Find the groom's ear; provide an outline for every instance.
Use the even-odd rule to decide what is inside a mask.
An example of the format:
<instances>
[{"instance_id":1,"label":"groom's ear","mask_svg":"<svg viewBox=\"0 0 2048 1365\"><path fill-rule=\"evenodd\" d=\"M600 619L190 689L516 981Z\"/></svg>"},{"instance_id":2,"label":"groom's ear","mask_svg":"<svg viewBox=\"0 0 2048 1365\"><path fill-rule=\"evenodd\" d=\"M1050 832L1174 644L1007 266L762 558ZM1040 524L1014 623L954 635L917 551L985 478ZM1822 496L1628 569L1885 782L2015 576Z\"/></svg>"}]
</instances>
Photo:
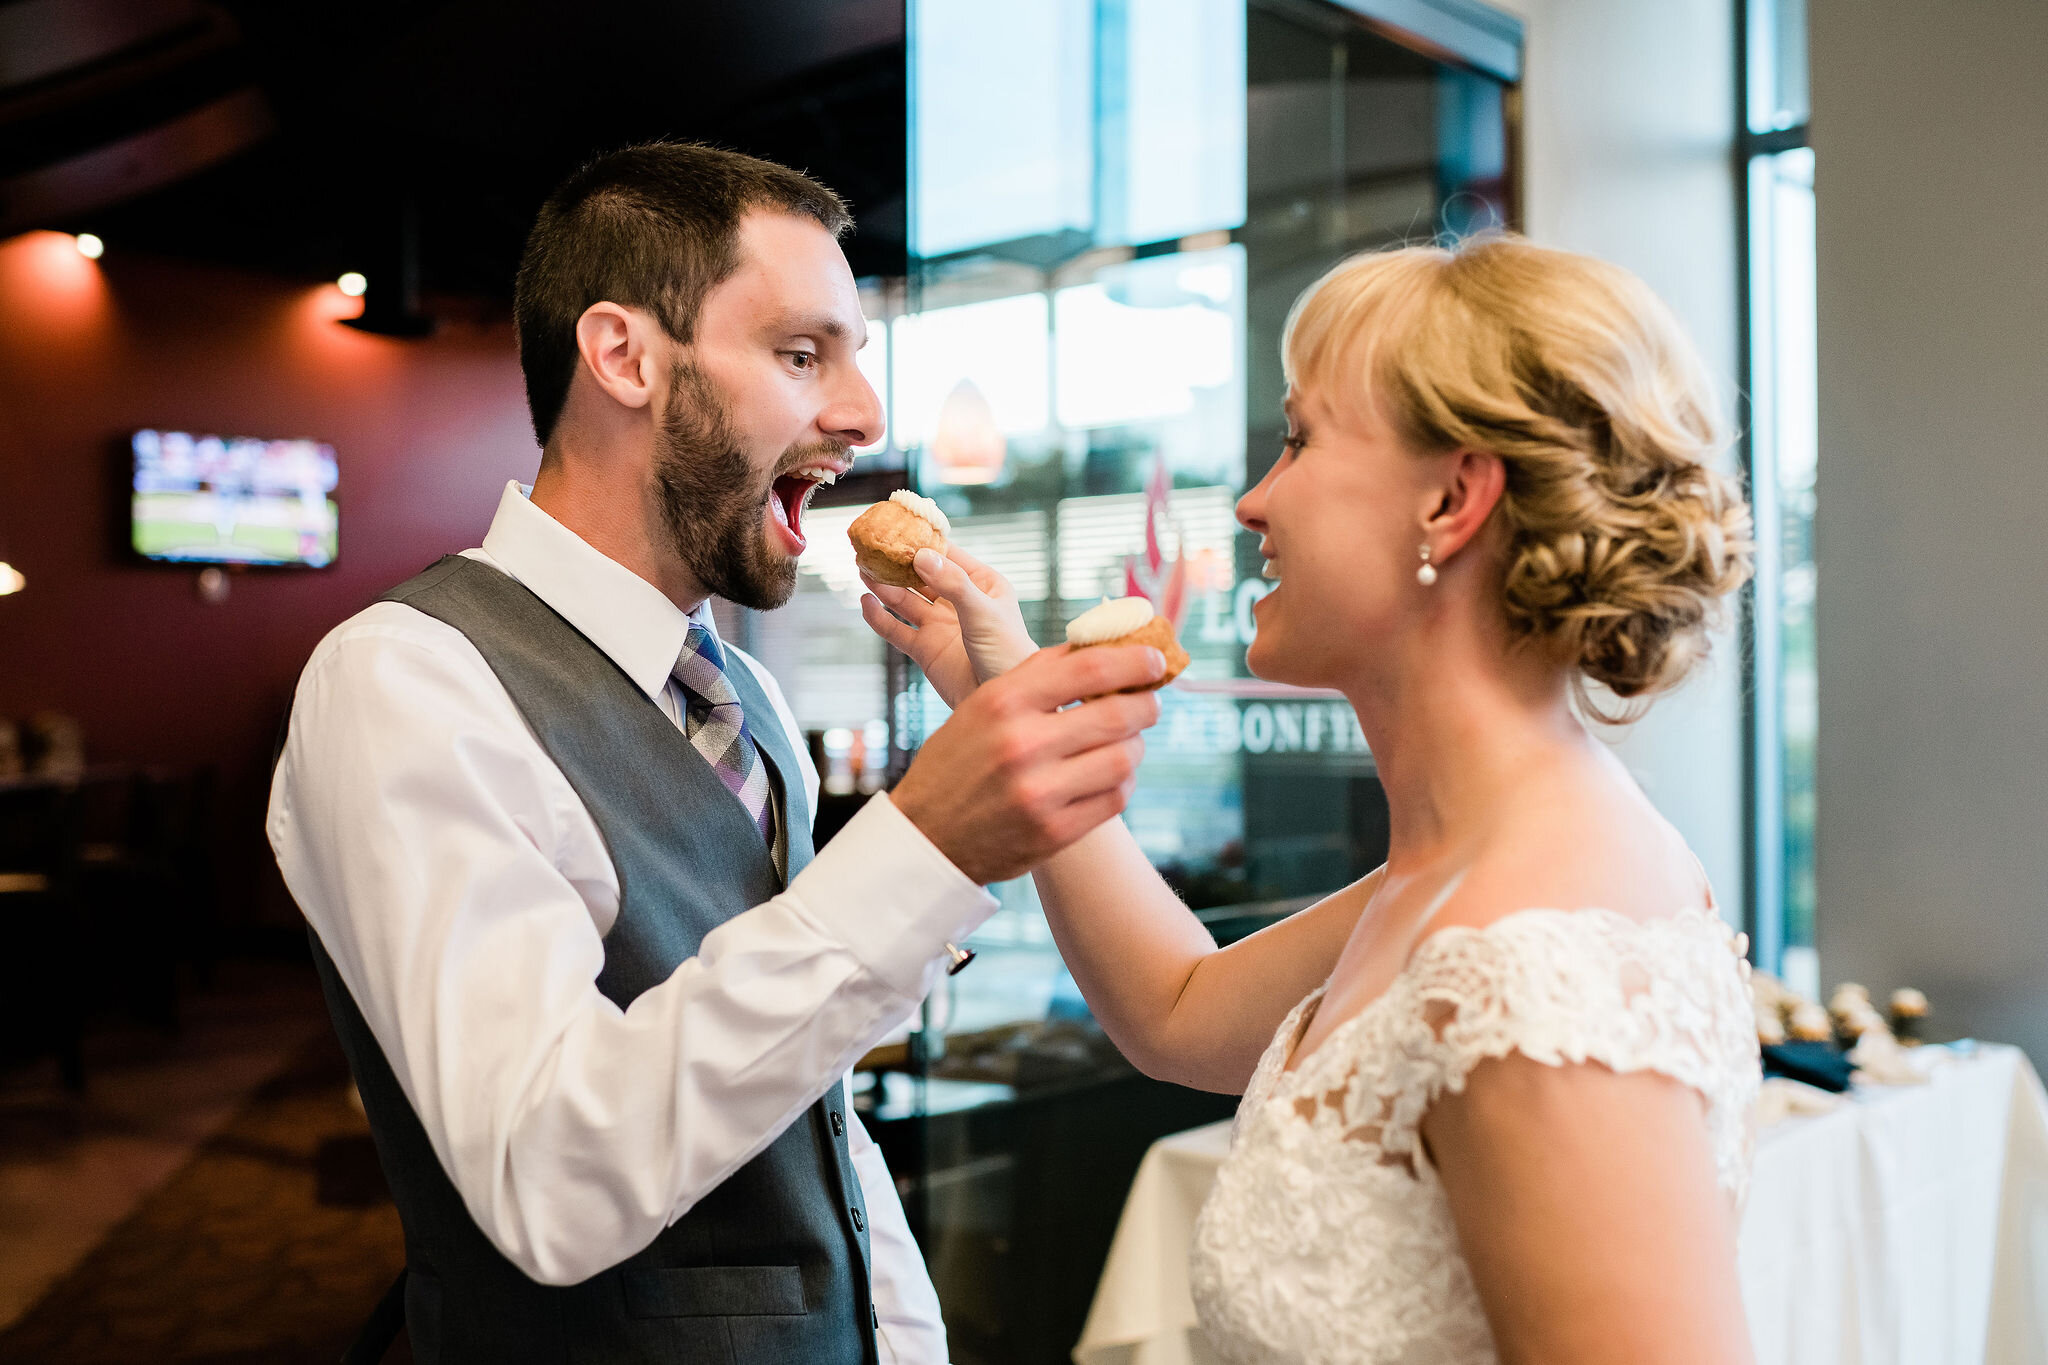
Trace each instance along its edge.
<instances>
[{"instance_id":1,"label":"groom's ear","mask_svg":"<svg viewBox=\"0 0 2048 1365\"><path fill-rule=\"evenodd\" d=\"M1447 559L1463 549L1482 531L1505 491L1505 461L1491 452L1461 449L1444 456L1444 477L1433 505L1426 514L1425 523L1438 560Z\"/></svg>"},{"instance_id":2,"label":"groom's ear","mask_svg":"<svg viewBox=\"0 0 2048 1365\"><path fill-rule=\"evenodd\" d=\"M657 364L656 324L645 312L606 301L591 305L577 320L575 335L581 367L602 393L622 406L636 409L650 406L668 382L665 368Z\"/></svg>"}]
</instances>

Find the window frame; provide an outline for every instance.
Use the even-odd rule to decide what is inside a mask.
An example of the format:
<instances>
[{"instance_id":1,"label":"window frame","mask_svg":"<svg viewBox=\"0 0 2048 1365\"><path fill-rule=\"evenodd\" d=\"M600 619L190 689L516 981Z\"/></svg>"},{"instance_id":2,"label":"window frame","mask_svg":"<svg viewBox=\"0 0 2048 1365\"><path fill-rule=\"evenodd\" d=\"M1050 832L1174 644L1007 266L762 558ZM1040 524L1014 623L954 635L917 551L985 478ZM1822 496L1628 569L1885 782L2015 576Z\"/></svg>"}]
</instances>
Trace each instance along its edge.
<instances>
[{"instance_id":1,"label":"window frame","mask_svg":"<svg viewBox=\"0 0 2048 1365\"><path fill-rule=\"evenodd\" d=\"M1738 458L1750 499L1756 542L1754 574L1743 592L1740 609L1745 644L1744 739L1746 918L1753 961L1766 972L1781 973L1786 945L1786 833L1784 702L1782 507L1775 451L1760 441L1756 430L1759 328L1768 325L1758 294L1755 185L1759 163L1791 151L1811 148L1810 115L1758 128L1759 83L1777 77L1773 40L1782 0L1739 0L1736 8L1733 173L1736 193L1738 364L1737 404Z\"/></svg>"}]
</instances>

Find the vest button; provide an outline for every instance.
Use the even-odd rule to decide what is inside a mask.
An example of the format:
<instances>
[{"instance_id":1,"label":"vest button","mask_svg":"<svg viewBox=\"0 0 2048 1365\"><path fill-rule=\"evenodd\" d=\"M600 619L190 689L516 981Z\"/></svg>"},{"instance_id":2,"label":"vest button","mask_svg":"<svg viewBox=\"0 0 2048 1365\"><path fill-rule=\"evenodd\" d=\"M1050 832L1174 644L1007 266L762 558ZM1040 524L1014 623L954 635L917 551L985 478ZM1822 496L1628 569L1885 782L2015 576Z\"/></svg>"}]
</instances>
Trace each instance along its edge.
<instances>
[{"instance_id":1,"label":"vest button","mask_svg":"<svg viewBox=\"0 0 2048 1365\"><path fill-rule=\"evenodd\" d=\"M829 1118L831 1131L834 1137L844 1137L845 1127L841 1113L837 1111L830 1111Z\"/></svg>"},{"instance_id":2,"label":"vest button","mask_svg":"<svg viewBox=\"0 0 2048 1365\"><path fill-rule=\"evenodd\" d=\"M857 1231L865 1231L865 1226L863 1213L859 1207L855 1206L850 1208L851 1220Z\"/></svg>"}]
</instances>

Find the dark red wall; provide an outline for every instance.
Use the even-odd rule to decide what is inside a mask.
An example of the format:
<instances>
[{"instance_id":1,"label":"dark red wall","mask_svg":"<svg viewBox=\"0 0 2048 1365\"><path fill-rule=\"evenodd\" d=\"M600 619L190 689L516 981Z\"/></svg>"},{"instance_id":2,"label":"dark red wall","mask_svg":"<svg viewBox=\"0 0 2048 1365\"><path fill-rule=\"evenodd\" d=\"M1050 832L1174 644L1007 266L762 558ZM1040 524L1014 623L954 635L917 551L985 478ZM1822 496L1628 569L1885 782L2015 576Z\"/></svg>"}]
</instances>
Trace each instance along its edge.
<instances>
[{"instance_id":1,"label":"dark red wall","mask_svg":"<svg viewBox=\"0 0 2048 1365\"><path fill-rule=\"evenodd\" d=\"M430 340L402 341L365 335L337 323L360 307L338 291L179 262L123 258L118 241L94 264L65 235L34 233L0 242L0 556L27 576L26 590L0 599L0 716L58 709L82 720L92 762L218 767L223 919L228 926L292 922L260 834L270 744L300 667L325 631L442 553L478 544L506 479L530 479L537 463L509 324L447 324ZM133 562L117 551L126 534L119 452L125 434L144 426L208 433L317 438L335 446L340 464L341 547L338 566L321 571L234 570L227 602L209 606L196 595L197 570Z\"/></svg>"}]
</instances>

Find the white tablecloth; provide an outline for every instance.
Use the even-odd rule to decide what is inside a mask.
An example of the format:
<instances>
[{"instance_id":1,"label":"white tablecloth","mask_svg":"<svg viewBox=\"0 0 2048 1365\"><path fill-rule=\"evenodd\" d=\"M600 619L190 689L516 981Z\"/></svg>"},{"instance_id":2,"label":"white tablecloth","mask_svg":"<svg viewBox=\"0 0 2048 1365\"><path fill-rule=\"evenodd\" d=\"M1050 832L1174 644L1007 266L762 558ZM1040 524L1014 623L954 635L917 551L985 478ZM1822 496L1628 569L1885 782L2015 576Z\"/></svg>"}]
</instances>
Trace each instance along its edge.
<instances>
[{"instance_id":1,"label":"white tablecloth","mask_svg":"<svg viewBox=\"0 0 2048 1365\"><path fill-rule=\"evenodd\" d=\"M2011 1047L1986 1046L1936 1066L1927 1085L1864 1089L1834 1113L1785 1121L1761 1133L1752 1188L1740 1236L1740 1274L1759 1365L1975 1365L2048 1365L2048 1095L2022 1053ZM1197 1323L1186 1276L1193 1222L1228 1146L1228 1124L1215 1124L1163 1139L1149 1150L1132 1187L1075 1359L1081 1365L1203 1365L1212 1359Z\"/></svg>"}]
</instances>

